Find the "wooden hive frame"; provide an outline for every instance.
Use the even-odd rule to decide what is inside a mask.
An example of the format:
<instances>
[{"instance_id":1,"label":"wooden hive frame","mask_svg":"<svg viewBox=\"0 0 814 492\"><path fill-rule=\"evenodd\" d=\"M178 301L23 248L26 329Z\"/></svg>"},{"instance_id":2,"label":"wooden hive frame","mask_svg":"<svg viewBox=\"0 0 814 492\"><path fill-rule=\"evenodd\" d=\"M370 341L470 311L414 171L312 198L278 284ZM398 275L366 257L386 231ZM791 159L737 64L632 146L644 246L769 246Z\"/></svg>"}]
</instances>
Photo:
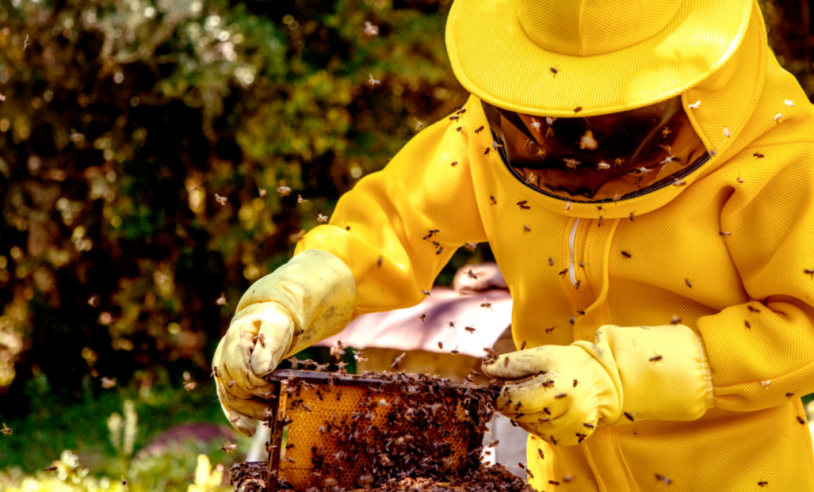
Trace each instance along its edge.
<instances>
[{"instance_id":1,"label":"wooden hive frame","mask_svg":"<svg viewBox=\"0 0 814 492\"><path fill-rule=\"evenodd\" d=\"M325 484L315 483L313 476L323 476L313 471L314 454L318 446L322 454L322 442L327 442L326 447L331 448L331 435L323 436L325 425L320 425L318 433L316 427L326 415L326 411L333 413L333 421L347 420L352 410L363 406L373 426L400 425L385 421L386 409L393 401L397 404L404 391L397 377L386 375L381 378L347 374L292 370L279 370L266 377L273 387L267 424L271 430L267 449L270 455L266 463L237 463L232 470L232 482L238 492L272 491L279 488L300 490ZM470 456L482 446L482 423L478 407L479 398L469 398L487 389L473 384L458 384L443 382L443 384L417 384L414 391L434 393L436 398L443 398L449 401L456 400L455 412L445 414L447 422L434 428L445 430L441 439L446 439L450 450L446 464L450 470L476 463ZM357 481L352 484L349 477L355 472L343 469L334 481L347 488L358 488L361 484ZM385 409L372 408L369 402L373 393ZM470 432L455 432L455 425L462 425L465 421ZM298 448L291 440L292 436L306 444ZM424 432L434 432L429 424ZM314 444L309 455L308 444ZM335 454L342 454L343 450L339 449ZM360 468L366 464L361 459ZM360 416L358 411L352 417Z\"/></svg>"}]
</instances>

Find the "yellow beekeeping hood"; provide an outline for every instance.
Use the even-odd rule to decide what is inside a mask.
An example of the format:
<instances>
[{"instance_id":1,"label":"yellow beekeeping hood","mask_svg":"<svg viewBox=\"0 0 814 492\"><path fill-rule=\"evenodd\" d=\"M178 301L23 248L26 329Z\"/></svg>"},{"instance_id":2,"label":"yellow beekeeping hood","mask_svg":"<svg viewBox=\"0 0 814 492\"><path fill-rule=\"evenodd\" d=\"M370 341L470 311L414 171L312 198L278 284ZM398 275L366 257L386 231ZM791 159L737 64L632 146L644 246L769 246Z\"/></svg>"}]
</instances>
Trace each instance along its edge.
<instances>
[{"instance_id":1,"label":"yellow beekeeping hood","mask_svg":"<svg viewBox=\"0 0 814 492\"><path fill-rule=\"evenodd\" d=\"M752 0L456 0L449 15L446 34L448 52L455 75L465 88L482 100L501 108L531 115L567 117L606 114L638 108L676 96L700 82L717 70L733 55L745 35L753 5Z\"/></svg>"}]
</instances>

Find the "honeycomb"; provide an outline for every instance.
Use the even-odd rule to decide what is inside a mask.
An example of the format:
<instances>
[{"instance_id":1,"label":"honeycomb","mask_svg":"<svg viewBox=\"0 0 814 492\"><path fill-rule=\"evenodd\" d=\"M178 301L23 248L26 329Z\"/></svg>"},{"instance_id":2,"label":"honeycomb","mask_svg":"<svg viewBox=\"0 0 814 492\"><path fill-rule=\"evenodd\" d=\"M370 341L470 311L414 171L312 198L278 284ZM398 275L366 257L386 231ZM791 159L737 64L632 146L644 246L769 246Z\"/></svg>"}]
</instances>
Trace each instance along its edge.
<instances>
[{"instance_id":1,"label":"honeycomb","mask_svg":"<svg viewBox=\"0 0 814 492\"><path fill-rule=\"evenodd\" d=\"M472 387L463 389L459 386L438 384L429 378L404 379L377 384L349 381L350 376L341 381L327 377L322 380L310 378L305 382L292 378L282 381L278 400L277 425L272 449L271 468L277 469L279 478L296 490L337 485L346 488L358 488L396 479L428 477L440 482L460 477L478 466L483 432L484 400L476 396Z\"/></svg>"}]
</instances>

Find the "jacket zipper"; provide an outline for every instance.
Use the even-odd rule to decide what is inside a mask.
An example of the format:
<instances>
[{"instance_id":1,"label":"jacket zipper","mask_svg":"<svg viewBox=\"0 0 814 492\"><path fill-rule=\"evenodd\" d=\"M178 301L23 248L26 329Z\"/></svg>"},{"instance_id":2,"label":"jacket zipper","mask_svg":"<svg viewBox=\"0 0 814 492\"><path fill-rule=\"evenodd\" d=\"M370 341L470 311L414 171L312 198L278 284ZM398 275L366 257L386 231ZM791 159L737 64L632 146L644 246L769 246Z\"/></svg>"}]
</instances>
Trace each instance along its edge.
<instances>
[{"instance_id":1,"label":"jacket zipper","mask_svg":"<svg viewBox=\"0 0 814 492\"><path fill-rule=\"evenodd\" d=\"M575 238L577 230L581 220L581 218L576 218L573 224L570 232L569 241L569 275L572 286L576 287L577 281L575 271Z\"/></svg>"}]
</instances>

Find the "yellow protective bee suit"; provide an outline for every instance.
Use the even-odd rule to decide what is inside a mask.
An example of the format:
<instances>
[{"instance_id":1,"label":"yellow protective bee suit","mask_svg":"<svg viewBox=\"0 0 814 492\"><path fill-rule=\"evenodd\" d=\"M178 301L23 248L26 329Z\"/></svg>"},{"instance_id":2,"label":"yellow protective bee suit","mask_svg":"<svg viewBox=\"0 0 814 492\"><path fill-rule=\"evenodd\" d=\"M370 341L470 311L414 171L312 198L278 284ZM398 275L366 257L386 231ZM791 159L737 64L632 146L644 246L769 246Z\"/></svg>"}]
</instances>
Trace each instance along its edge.
<instances>
[{"instance_id":1,"label":"yellow protective bee suit","mask_svg":"<svg viewBox=\"0 0 814 492\"><path fill-rule=\"evenodd\" d=\"M355 315L416 305L457 248L468 242L489 242L514 298L513 333L516 346L569 345L576 341L593 341L599 326L634 327L668 325L676 316L702 340L712 380L712 407L695 421L648 420L598 428L590 438L575 446L555 446L532 436L529 441L528 461L536 490L649 491L668 486L660 477L669 477L669 490L704 491L758 490L760 481L773 491L814 491L814 453L799 396L814 392L814 278L805 272L814 268L814 109L793 77L781 68L768 48L762 18L755 7L745 39L725 66L681 95L684 107L701 100L688 114L694 128L714 156L687 177L683 186L665 186L638 197L601 206L574 202L567 211L563 200L539 193L516 178L491 148L493 141L480 99L471 96L458 120L445 119L420 132L382 171L366 177L341 199L329 223L309 231L296 250L321 249L341 258L353 273L357 291ZM653 387L654 394L668 394L671 388ZM430 230L438 230L429 241L424 239Z\"/></svg>"}]
</instances>

